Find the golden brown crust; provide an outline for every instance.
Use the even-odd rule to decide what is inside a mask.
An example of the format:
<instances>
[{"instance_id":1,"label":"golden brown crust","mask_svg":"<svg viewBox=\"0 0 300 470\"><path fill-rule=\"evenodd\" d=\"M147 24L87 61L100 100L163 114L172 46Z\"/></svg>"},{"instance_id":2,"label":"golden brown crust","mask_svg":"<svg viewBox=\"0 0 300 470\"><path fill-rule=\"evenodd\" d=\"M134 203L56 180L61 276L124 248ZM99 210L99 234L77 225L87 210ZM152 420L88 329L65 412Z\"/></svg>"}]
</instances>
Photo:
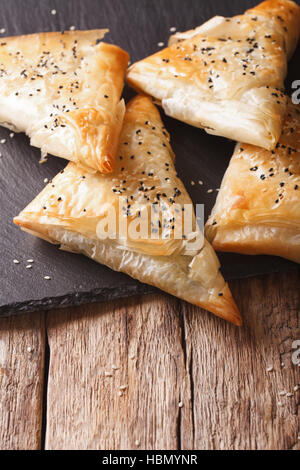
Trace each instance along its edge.
<instances>
[{"instance_id":1,"label":"golden brown crust","mask_svg":"<svg viewBox=\"0 0 300 470\"><path fill-rule=\"evenodd\" d=\"M83 253L96 261L106 265L115 270L124 272L141 281L155 286L169 293L208 310L238 325L241 324L241 319L228 287L219 271L219 262L212 248L203 237L195 223L195 217L192 211L192 225L185 239L175 237L175 225L184 205L191 205L191 201L182 183L177 176L173 162L174 158L169 141L169 135L165 129L157 110L148 97L136 97L127 107L114 172L110 175L91 174L83 171L74 163L70 163L14 220L22 229L61 246L66 250ZM118 223L114 230L115 236L110 239L101 239L99 235L99 224L104 221L109 210L117 209L121 197L121 214L117 215L119 221L127 220L128 224L139 221L143 212L147 214L161 202L162 213L149 225L150 231L145 239L135 239L128 231L122 239ZM191 249L189 241L199 237L200 245ZM159 237L150 238L153 233L159 233ZM169 239L163 236L169 232ZM133 210L136 203L138 211Z\"/></svg>"},{"instance_id":2,"label":"golden brown crust","mask_svg":"<svg viewBox=\"0 0 300 470\"><path fill-rule=\"evenodd\" d=\"M279 9L270 10L269 15L249 13L232 18L216 17L195 30L176 34L171 39L169 47L132 65L127 74L127 81L134 88L155 97L161 104L166 114L195 126L203 128L209 133L261 146L269 150L274 148L279 139L286 107L286 97L282 92L287 69L287 54L291 52L298 40L300 25L300 8L292 2L277 2L273 2ZM286 11L282 21L277 18L282 8Z\"/></svg>"},{"instance_id":3,"label":"golden brown crust","mask_svg":"<svg viewBox=\"0 0 300 470\"><path fill-rule=\"evenodd\" d=\"M282 256L300 263L300 106L289 104L281 138L277 147L272 153L263 149L245 144L238 144L222 183L215 207L207 224L206 233L214 248L221 251L229 251L250 254L269 254Z\"/></svg>"},{"instance_id":4,"label":"golden brown crust","mask_svg":"<svg viewBox=\"0 0 300 470\"><path fill-rule=\"evenodd\" d=\"M4 38L0 45L0 55L2 66L2 72L0 78L0 122L5 126L14 126L17 130L26 132L31 137L31 144L41 148L44 153L49 153L78 163L91 171L112 172L118 139L122 125L125 109L124 103L120 99L124 83L124 77L129 58L128 54L119 47L101 42L102 38L107 30L94 30L92 31L71 31L63 33L43 33L18 37Z\"/></svg>"},{"instance_id":5,"label":"golden brown crust","mask_svg":"<svg viewBox=\"0 0 300 470\"><path fill-rule=\"evenodd\" d=\"M266 19L275 23L279 33L284 37L288 58L291 58L297 46L300 34L300 8L295 2L288 0L267 0L252 9L245 12L251 15L255 15L264 16Z\"/></svg>"}]
</instances>

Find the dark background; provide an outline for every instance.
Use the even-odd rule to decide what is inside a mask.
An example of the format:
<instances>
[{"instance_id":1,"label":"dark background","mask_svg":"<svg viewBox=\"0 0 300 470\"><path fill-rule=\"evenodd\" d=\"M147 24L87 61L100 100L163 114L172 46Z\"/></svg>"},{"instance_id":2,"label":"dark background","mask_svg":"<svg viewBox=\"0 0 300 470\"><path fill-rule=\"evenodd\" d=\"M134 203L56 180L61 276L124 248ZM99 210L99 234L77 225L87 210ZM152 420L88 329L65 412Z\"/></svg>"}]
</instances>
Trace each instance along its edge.
<instances>
[{"instance_id":1,"label":"dark background","mask_svg":"<svg viewBox=\"0 0 300 470\"><path fill-rule=\"evenodd\" d=\"M58 248L21 232L11 221L38 193L44 186L44 178L51 178L66 165L66 161L50 157L45 165L39 165L40 151L29 146L29 141L25 135L20 134L11 139L7 130L0 127L0 139L7 138L6 144L0 144L0 151L3 156L0 161L0 315L16 314L25 311L108 299L153 291L151 287L143 285L120 273L116 273L82 256L59 252ZM215 15L234 16L257 4L257 0L83 0L0 0L0 28L7 29L0 37L46 31L68 30L72 25L79 29L109 28L110 32L103 40L119 45L130 53L132 62L158 51L158 41L167 43L171 27L176 27L178 32L193 28ZM218 189L234 148L234 143L224 139L207 135L204 131L189 126L167 117L162 114L165 124L171 134L172 145L176 155L176 167L195 203L204 203L207 217L213 206L217 193L207 194L207 189ZM220 253L223 273L227 279L246 277L275 271L295 269L297 265L281 259L270 257L251 257ZM291 93L291 82L300 78L300 52L299 47L289 67L289 75L286 83L288 92ZM133 91L126 87L123 95L127 100L134 95ZM25 267L28 259L34 259L33 268L29 271ZM51 275L52 281L43 280L45 275ZM20 265L13 264L13 259L19 259ZM198 180L203 180L203 187L198 184ZM57 11L56 15L51 14L52 8ZM190 185L195 180L195 186Z\"/></svg>"}]
</instances>

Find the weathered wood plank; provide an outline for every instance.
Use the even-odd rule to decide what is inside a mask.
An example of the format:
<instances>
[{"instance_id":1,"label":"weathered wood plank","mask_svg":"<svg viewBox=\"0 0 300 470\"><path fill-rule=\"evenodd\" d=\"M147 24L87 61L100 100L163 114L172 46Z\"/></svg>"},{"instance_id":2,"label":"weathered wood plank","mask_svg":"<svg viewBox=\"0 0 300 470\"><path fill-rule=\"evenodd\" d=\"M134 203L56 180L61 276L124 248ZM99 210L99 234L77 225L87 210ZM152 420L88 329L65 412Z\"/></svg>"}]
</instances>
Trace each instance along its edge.
<instances>
[{"instance_id":1,"label":"weathered wood plank","mask_svg":"<svg viewBox=\"0 0 300 470\"><path fill-rule=\"evenodd\" d=\"M42 405L44 370L44 349L45 345L44 324L44 313L35 313L20 316L0 319L0 450L33 450L40 449L41 445L42 421Z\"/></svg>"},{"instance_id":2,"label":"weathered wood plank","mask_svg":"<svg viewBox=\"0 0 300 470\"><path fill-rule=\"evenodd\" d=\"M244 326L239 330L187 304L183 304L187 353L187 363L191 365L194 429L193 448L201 449L299 449L299 404L300 392L293 389L300 383L299 367L292 363L292 342L300 339L300 304L299 273L295 272L236 282L232 286L235 297L243 312ZM291 397L279 395L282 391L293 393ZM266 371L273 366L273 372Z\"/></svg>"},{"instance_id":3,"label":"weathered wood plank","mask_svg":"<svg viewBox=\"0 0 300 470\"><path fill-rule=\"evenodd\" d=\"M50 349L50 363L47 414L46 449L82 448L109 449L145 448L150 449L299 449L299 392L293 388L300 383L299 367L291 363L292 341L299 339L299 274L291 273L233 283L233 291L242 310L245 321L244 328L237 329L194 307L163 295L147 297L48 313L48 329ZM0 449L33 449L41 446L43 369L44 363L44 314L33 314L20 317L2 319L0 323ZM120 385L128 385L127 389L119 397ZM280 391L293 393L291 397L281 396ZM113 377L105 376L105 372L111 372ZM177 406L181 400L184 407Z\"/></svg>"},{"instance_id":4,"label":"weathered wood plank","mask_svg":"<svg viewBox=\"0 0 300 470\"><path fill-rule=\"evenodd\" d=\"M183 438L186 446L192 445L188 438L193 434L182 436L180 430L181 422L185 422L185 429L192 429L189 390L189 379L185 364L185 354L182 343L181 320L177 300L161 295L156 295L124 300L118 302L81 307L68 312L60 310L48 313L48 334L50 349L50 366L48 383L46 449L129 449L136 448L159 449L178 449ZM178 406L184 396L184 408ZM122 385L127 386L126 391L119 390ZM113 375L106 377L105 372ZM112 370L115 364L118 370Z\"/></svg>"}]
</instances>

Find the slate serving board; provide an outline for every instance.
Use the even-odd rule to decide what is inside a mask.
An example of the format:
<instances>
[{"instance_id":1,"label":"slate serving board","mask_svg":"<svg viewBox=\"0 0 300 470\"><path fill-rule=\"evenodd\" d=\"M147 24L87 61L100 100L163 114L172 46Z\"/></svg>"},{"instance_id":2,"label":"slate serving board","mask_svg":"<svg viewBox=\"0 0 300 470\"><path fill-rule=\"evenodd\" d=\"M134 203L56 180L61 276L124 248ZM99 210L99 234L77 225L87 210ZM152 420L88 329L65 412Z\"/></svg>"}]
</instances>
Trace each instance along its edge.
<instances>
[{"instance_id":1,"label":"slate serving board","mask_svg":"<svg viewBox=\"0 0 300 470\"><path fill-rule=\"evenodd\" d=\"M81 256L61 252L55 247L22 232L12 224L12 220L38 193L44 186L44 178L50 179L66 165L65 161L50 157L45 165L39 165L40 151L29 146L29 141L22 133L10 138L10 132L0 127L0 139L6 139L6 144L0 144L0 195L1 199L0 212L1 217L0 226L0 316L18 314L23 312L104 300L154 291L151 287L141 284L120 273L116 273ZM110 33L105 37L105 41L117 44L129 52L133 62L157 51L159 41L167 43L171 27L176 27L179 32L193 28L217 14L227 16L238 14L259 2L255 0L68 0L0 0L0 29L7 30L0 37L46 31L66 30L73 26L79 29L110 28ZM186 125L163 115L166 126L171 133L172 143L177 159L177 169L195 203L205 203L206 217L210 213L217 193L208 194L206 190L218 188L233 151L234 143L224 139L207 135L204 131ZM224 275L228 279L245 277L277 271L284 271L296 268L296 264L274 257L251 257L228 254L220 254ZM290 93L292 80L300 79L300 52L299 47L289 67L287 88ZM127 100L134 95L133 91L126 87L123 95ZM35 260L32 269L25 269L29 259ZM46 275L51 276L51 282L44 279ZM13 264L14 259L20 260L20 264ZM198 184L199 179L204 182L203 187ZM50 12L55 9L56 15Z\"/></svg>"}]
</instances>

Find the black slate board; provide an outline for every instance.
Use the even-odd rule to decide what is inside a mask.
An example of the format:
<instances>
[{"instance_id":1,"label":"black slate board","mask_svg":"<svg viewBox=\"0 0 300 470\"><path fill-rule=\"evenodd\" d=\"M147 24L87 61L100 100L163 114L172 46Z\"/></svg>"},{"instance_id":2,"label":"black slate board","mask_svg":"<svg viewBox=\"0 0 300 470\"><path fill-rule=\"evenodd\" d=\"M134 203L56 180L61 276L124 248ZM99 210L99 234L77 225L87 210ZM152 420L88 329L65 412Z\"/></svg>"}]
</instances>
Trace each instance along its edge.
<instances>
[{"instance_id":1,"label":"black slate board","mask_svg":"<svg viewBox=\"0 0 300 470\"><path fill-rule=\"evenodd\" d=\"M51 178L65 166L65 161L50 157L46 165L39 165L40 152L29 145L28 139L23 135L17 135L11 139L7 130L0 128L0 138L8 141L0 147L3 156L0 160L0 195L1 199L0 248L1 261L0 300L0 315L11 315L23 312L109 299L154 291L151 287L139 283L120 273L116 273L81 256L59 252L57 248L23 233L11 221L43 187L45 178ZM46 31L64 30L74 26L78 29L110 28L110 34L105 37L105 41L117 44L130 53L132 63L158 50L158 41L167 42L171 27L176 27L179 32L198 26L216 14L230 16L242 13L245 9L255 5L258 0L196 0L0 0L0 28L7 29L0 37ZM166 125L171 134L173 148L177 157L177 169L195 203L204 203L206 216L210 213L217 193L207 194L207 189L219 187L234 147L234 143L221 138L213 137L200 130L163 116ZM296 268L295 264L277 258L267 257L248 257L223 253L220 257L223 267L223 273L227 279L239 278ZM299 77L300 52L299 47L289 67L287 89L291 93L291 82ZM135 94L127 87L123 93L127 99ZM29 270L25 269L28 259L34 259L33 268ZM19 266L13 263L14 258L20 260ZM200 187L197 180L204 180L204 185ZM51 276L51 281L44 280L45 275ZM57 11L56 15L51 14L52 9ZM190 185L192 180L196 182L195 186Z\"/></svg>"}]
</instances>

